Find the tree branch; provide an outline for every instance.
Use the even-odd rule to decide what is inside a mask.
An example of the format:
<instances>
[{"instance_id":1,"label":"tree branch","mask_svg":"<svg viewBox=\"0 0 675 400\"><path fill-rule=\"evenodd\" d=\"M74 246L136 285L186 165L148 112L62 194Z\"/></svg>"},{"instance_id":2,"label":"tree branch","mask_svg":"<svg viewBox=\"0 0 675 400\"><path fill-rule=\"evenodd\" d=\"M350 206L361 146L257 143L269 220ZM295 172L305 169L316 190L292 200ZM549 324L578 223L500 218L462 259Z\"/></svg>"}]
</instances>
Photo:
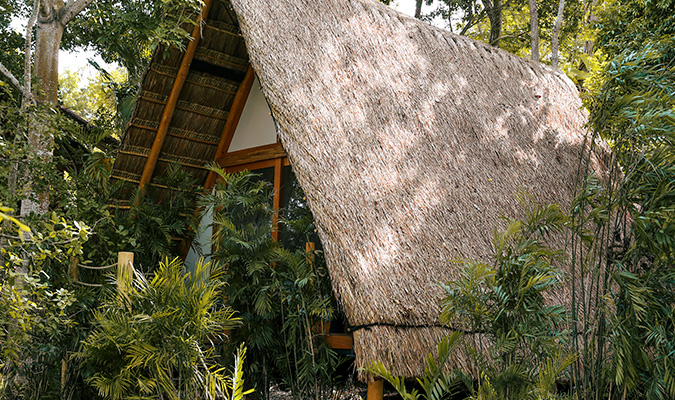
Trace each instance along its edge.
<instances>
[{"instance_id":1,"label":"tree branch","mask_svg":"<svg viewBox=\"0 0 675 400\"><path fill-rule=\"evenodd\" d=\"M510 39L508 38L515 39L524 39L525 36L530 36L523 32L519 32L521 33L518 33L503 35L497 38L491 43L489 44L494 45L494 43L503 39Z\"/></svg>"},{"instance_id":2,"label":"tree branch","mask_svg":"<svg viewBox=\"0 0 675 400\"><path fill-rule=\"evenodd\" d=\"M72 19L80 13L94 1L92 0L70 0L62 10L59 20L64 26L68 24Z\"/></svg>"},{"instance_id":3,"label":"tree branch","mask_svg":"<svg viewBox=\"0 0 675 400\"><path fill-rule=\"evenodd\" d=\"M24 88L13 74L0 62L0 71L10 82L13 86L19 90L22 95L24 95L25 88L24 90Z\"/></svg>"},{"instance_id":4,"label":"tree branch","mask_svg":"<svg viewBox=\"0 0 675 400\"><path fill-rule=\"evenodd\" d=\"M463 28L459 35L465 35L468 30L483 20L487 15L487 14L484 7L483 10L478 14L471 14L471 16L469 20Z\"/></svg>"}]
</instances>

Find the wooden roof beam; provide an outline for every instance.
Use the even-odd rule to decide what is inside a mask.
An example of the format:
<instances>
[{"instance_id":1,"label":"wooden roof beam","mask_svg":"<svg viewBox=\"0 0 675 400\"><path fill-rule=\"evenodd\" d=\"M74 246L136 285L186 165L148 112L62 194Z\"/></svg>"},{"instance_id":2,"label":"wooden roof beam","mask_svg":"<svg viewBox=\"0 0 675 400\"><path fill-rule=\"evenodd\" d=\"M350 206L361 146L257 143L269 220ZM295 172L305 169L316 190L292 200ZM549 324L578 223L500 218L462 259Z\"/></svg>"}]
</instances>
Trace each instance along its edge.
<instances>
[{"instance_id":1,"label":"wooden roof beam","mask_svg":"<svg viewBox=\"0 0 675 400\"><path fill-rule=\"evenodd\" d=\"M204 5L192 33L193 40L188 44L166 105L163 111L157 133L144 167L139 186L142 192L152 178L158 161L160 153L182 89L188 74L193 59L201 38L201 25L206 19L210 10L213 0L205 0Z\"/></svg>"},{"instance_id":2,"label":"wooden roof beam","mask_svg":"<svg viewBox=\"0 0 675 400\"><path fill-rule=\"evenodd\" d=\"M224 168L240 165L286 157L286 153L281 144L282 143L275 143L273 144L261 146L229 153L222 157L217 159L215 163Z\"/></svg>"},{"instance_id":3,"label":"wooden roof beam","mask_svg":"<svg viewBox=\"0 0 675 400\"><path fill-rule=\"evenodd\" d=\"M237 91L235 96L224 128L222 132L221 137L214 159L216 162L227 154L229 148L243 111L245 105L249 95L255 78L255 74L253 68L249 66L245 77ZM216 175L212 170L208 176L204 185L205 191L210 191L215 183L216 179Z\"/></svg>"}]
</instances>

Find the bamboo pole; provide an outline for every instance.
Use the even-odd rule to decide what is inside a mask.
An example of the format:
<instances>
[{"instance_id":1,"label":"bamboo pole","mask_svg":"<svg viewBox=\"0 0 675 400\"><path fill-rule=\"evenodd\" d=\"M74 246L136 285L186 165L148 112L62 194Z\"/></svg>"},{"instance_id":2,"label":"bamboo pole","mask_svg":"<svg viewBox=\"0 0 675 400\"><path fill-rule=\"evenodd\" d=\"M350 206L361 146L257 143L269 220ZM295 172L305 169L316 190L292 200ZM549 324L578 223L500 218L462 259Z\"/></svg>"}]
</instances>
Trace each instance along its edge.
<instances>
[{"instance_id":1,"label":"bamboo pole","mask_svg":"<svg viewBox=\"0 0 675 400\"><path fill-rule=\"evenodd\" d=\"M250 65L245 76L236 93L224 128L222 132L221 137L214 159L216 161L225 156L227 153L242 114L253 84L255 77L254 71ZM216 174L212 170L207 177L204 187L208 192L212 188L216 180Z\"/></svg>"},{"instance_id":2,"label":"bamboo pole","mask_svg":"<svg viewBox=\"0 0 675 400\"><path fill-rule=\"evenodd\" d=\"M180 65L178 73L167 102L162 114L156 136L145 164L139 185L141 193L152 178L172 118L182 89L188 74L191 64L200 41L201 35L202 22L206 20L213 0L205 0L203 9L192 32L192 36L193 40L189 43Z\"/></svg>"},{"instance_id":3,"label":"bamboo pole","mask_svg":"<svg viewBox=\"0 0 675 400\"><path fill-rule=\"evenodd\" d=\"M367 393L367 400L383 400L383 395L384 390L383 379L379 378L369 380L368 384Z\"/></svg>"}]
</instances>

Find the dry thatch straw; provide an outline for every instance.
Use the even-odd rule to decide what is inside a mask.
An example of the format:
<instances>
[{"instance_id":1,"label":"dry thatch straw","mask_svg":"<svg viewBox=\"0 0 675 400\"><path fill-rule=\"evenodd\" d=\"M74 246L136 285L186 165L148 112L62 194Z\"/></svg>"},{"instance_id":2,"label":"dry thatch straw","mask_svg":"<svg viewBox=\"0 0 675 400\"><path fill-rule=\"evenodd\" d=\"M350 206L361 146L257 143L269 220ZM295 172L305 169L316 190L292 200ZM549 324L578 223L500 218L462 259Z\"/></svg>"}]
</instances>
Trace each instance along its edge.
<instances>
[{"instance_id":1,"label":"dry thatch straw","mask_svg":"<svg viewBox=\"0 0 675 400\"><path fill-rule=\"evenodd\" d=\"M560 71L518 57L405 16L373 0L232 0L251 60L278 125L278 132L317 222L335 292L353 327L358 367L380 359L397 374L417 377L423 370L425 355L434 349L445 328L438 328L438 280L449 280L458 273L450 260L461 258L485 259L491 253L493 232L505 225L499 216L520 216L522 212L515 194L523 189L543 204L556 202L568 207L574 192L587 118L573 83ZM562 291L554 301L565 302L568 296Z\"/></svg>"}]
</instances>

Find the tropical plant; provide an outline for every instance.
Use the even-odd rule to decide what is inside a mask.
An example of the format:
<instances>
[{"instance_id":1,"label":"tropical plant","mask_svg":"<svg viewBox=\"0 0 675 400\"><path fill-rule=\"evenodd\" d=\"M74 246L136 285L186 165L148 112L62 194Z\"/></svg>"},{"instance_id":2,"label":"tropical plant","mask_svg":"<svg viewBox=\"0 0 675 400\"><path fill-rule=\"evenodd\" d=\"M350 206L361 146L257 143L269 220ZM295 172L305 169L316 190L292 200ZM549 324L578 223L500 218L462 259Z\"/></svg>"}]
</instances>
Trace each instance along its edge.
<instances>
[{"instance_id":1,"label":"tropical plant","mask_svg":"<svg viewBox=\"0 0 675 400\"><path fill-rule=\"evenodd\" d=\"M335 308L331 293L330 283L321 252L315 251L308 253L305 249L308 233L298 231L302 227L313 226L307 209L284 210L287 219L288 244L303 248L286 249L272 237L273 211L271 207L271 187L257 175L247 172L228 174L220 168L212 168L221 177L212 194L203 195L200 202L204 213L214 209L213 259L227 265L223 278L228 285L226 291L227 304L241 312L243 325L232 332L230 347L245 341L249 347L251 356L246 370L262 397L268 397L267 390L274 376L298 398L319 398L335 385L334 372L339 363L338 355L323 342L323 324L332 318Z\"/></svg>"},{"instance_id":2,"label":"tropical plant","mask_svg":"<svg viewBox=\"0 0 675 400\"><path fill-rule=\"evenodd\" d=\"M149 282L142 274L135 272L133 286L126 286L130 290L110 293L95 315L95 328L83 343L82 350L77 356L91 373L89 381L98 391L100 396L107 399L146 398L178 399L183 398L240 398L247 393L242 390L242 368L245 352L242 346L236 354L233 377L225 375L225 368L218 363L214 344L223 340L227 331L239 324L230 308L219 305L224 285L219 276L224 272L208 263L199 262L192 273L186 273L181 261L175 260L162 262Z\"/></svg>"},{"instance_id":3,"label":"tropical plant","mask_svg":"<svg viewBox=\"0 0 675 400\"><path fill-rule=\"evenodd\" d=\"M249 360L246 366L246 373L254 387L260 388L260 394L266 397L267 389L271 383L270 379L274 366L274 349L279 349L279 332L278 307L273 300L272 281L275 272L272 265L281 261L283 257L279 243L272 239L272 230L271 187L249 171L238 174L228 174L215 166L214 169L221 178L212 193L201 195L200 204L204 213L209 209L214 210L213 223L213 260L228 266L224 270L223 279L226 283L225 296L228 305L240 313L242 320L241 326L232 332L230 346L235 347L245 341L249 349Z\"/></svg>"},{"instance_id":4,"label":"tropical plant","mask_svg":"<svg viewBox=\"0 0 675 400\"><path fill-rule=\"evenodd\" d=\"M328 347L324 339L325 324L334 318L335 308L326 268L320 252L308 253L301 249L294 252L286 252L283 260L275 270L273 289L280 307L279 312L281 320L281 335L283 351L278 354L276 362L284 384L290 388L295 398L303 399L312 398L318 399L325 398L330 390L336 386L335 372L341 361L336 352Z\"/></svg>"},{"instance_id":5,"label":"tropical plant","mask_svg":"<svg viewBox=\"0 0 675 400\"><path fill-rule=\"evenodd\" d=\"M50 380L55 377L47 372L48 365L56 362L60 364L62 354L58 345L74 322L72 315L72 306L76 300L72 291L61 289L53 291L48 283L48 276L44 274L34 274L16 271L10 266L4 265L0 272L0 398L23 399L37 399L48 395L59 395L50 389L59 385L51 385Z\"/></svg>"},{"instance_id":6,"label":"tropical plant","mask_svg":"<svg viewBox=\"0 0 675 400\"><path fill-rule=\"evenodd\" d=\"M371 365L365 370L388 380L404 399L416 399L421 396L428 399L440 399L461 387L462 381L471 399L556 399L555 388L556 381L574 361L577 356L566 352L567 333L563 328L566 313L563 306L550 304L546 297L561 286L558 265L563 260L563 253L550 247L552 236L564 232L568 219L557 205L534 207L530 198L524 195L518 198L527 210L524 220L507 218L507 230L495 232L494 245L495 252L491 264L463 260L459 279L442 284L446 296L441 301L442 310L439 320L451 329L459 327L472 333L472 343L465 343L464 351L473 361L478 372L477 387L458 371L442 372L450 354L458 345L459 334L455 332L439 344L438 362L429 354L423 379L417 379L426 394L421 395L415 390L408 392L401 378L392 376L381 364Z\"/></svg>"},{"instance_id":7,"label":"tropical plant","mask_svg":"<svg viewBox=\"0 0 675 400\"><path fill-rule=\"evenodd\" d=\"M48 373L52 365L61 364L63 353L61 344L74 324L75 302L75 291L60 287L52 287L52 276L48 273L50 266L68 263L71 255L80 253L82 244L88 237L86 226L70 225L63 219L57 219L54 214L46 223L38 224L39 228L32 230L18 219L9 215L10 209L1 206L0 219L8 219L13 225L2 224L0 232L2 246L0 257L0 398L38 398L58 395L58 376Z\"/></svg>"},{"instance_id":8,"label":"tropical plant","mask_svg":"<svg viewBox=\"0 0 675 400\"><path fill-rule=\"evenodd\" d=\"M642 8L632 1L619 6L618 12L632 15L635 19L622 30L613 32L606 30L617 23L605 13L600 42L614 56L599 73L597 79L601 84L590 99L592 132L609 142L613 151L612 170L608 177L584 181L575 205L574 226L577 234L574 263L576 274L594 291L584 297L579 294L574 298L576 318L586 329L574 326L580 340L575 344L583 356L575 369L575 394L581 398L603 398L606 394L653 399L675 398L675 379L672 352L675 347L674 295L675 279L672 268L675 263L675 167L675 80L672 25L659 30L662 35L639 32L639 26L652 26L665 10L672 10L675 3L663 2L657 7ZM631 38L641 41L640 50L630 43Z\"/></svg>"},{"instance_id":9,"label":"tropical plant","mask_svg":"<svg viewBox=\"0 0 675 400\"><path fill-rule=\"evenodd\" d=\"M382 363L378 361L364 368L364 371L384 379L391 385L404 400L416 400L420 398L428 400L440 400L457 393L462 389L462 385L467 387L471 386L471 380L460 371L455 369L448 371L446 364L448 360L462 342L463 337L460 332L456 331L439 341L437 357L429 353L423 377L415 379L424 392L420 393L415 387L409 391L404 378L392 375Z\"/></svg>"},{"instance_id":10,"label":"tropical plant","mask_svg":"<svg viewBox=\"0 0 675 400\"><path fill-rule=\"evenodd\" d=\"M565 310L563 305L551 304L546 298L560 286L560 273L558 267L563 258L563 253L550 247L550 243L553 234L561 234L568 220L556 204L538 208L526 204L526 197L520 196L520 200L527 210L524 220L509 219L506 230L495 233L494 246L495 253L491 264L470 261L465 262L459 279L445 284L446 296L442 301L441 322L451 326L470 320L470 331L482 333L473 336L474 342L468 349L480 372L476 398L500 398L505 399L526 398L537 391L551 391L558 376L575 359L563 353L568 333L562 328L565 321ZM547 381L548 387L542 387Z\"/></svg>"}]
</instances>

